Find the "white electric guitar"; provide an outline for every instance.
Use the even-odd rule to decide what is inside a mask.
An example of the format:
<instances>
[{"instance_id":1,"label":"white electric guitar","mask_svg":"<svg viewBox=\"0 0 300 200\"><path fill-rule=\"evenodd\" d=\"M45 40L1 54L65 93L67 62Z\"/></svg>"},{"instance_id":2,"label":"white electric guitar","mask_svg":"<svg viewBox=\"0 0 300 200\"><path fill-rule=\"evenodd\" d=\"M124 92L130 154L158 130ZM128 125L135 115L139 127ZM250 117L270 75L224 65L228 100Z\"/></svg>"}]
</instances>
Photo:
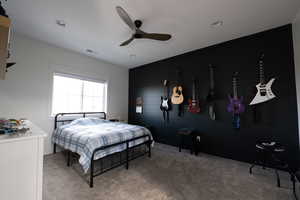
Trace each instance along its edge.
<instances>
[{"instance_id":1,"label":"white electric guitar","mask_svg":"<svg viewBox=\"0 0 300 200\"><path fill-rule=\"evenodd\" d=\"M250 105L253 105L265 102L270 100L276 97L272 91L271 86L272 88L272 85L275 80L275 78L273 78L267 83L265 83L264 72L264 66L263 68L264 63L263 62L264 55L263 53L260 57L259 63L260 77L260 83L256 85L257 91L257 93L253 100L251 101Z\"/></svg>"}]
</instances>

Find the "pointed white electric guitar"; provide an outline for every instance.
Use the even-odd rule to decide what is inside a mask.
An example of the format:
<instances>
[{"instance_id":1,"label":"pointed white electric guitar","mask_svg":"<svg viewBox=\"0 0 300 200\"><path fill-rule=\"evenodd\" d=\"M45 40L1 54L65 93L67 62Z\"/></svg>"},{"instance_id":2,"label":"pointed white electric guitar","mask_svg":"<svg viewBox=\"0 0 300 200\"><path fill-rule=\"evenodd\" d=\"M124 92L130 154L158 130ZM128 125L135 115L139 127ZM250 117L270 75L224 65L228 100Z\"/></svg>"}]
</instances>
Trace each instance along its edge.
<instances>
[{"instance_id":1,"label":"pointed white electric guitar","mask_svg":"<svg viewBox=\"0 0 300 200\"><path fill-rule=\"evenodd\" d=\"M260 83L256 85L257 91L257 93L253 100L251 101L250 105L253 105L265 102L270 100L276 97L272 91L271 87L272 87L273 82L275 81L275 78L272 78L269 82L265 84L264 74L263 59L264 55L263 53L260 57L259 63L260 75Z\"/></svg>"}]
</instances>

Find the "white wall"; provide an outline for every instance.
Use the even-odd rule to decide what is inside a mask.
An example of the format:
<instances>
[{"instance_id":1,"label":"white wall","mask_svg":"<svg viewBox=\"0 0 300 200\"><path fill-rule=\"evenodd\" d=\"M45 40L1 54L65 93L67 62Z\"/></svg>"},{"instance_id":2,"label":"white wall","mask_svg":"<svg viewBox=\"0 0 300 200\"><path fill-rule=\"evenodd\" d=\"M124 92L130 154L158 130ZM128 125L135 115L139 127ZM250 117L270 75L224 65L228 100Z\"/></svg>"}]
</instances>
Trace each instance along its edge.
<instances>
[{"instance_id":1,"label":"white wall","mask_svg":"<svg viewBox=\"0 0 300 200\"><path fill-rule=\"evenodd\" d=\"M119 117L127 121L128 111L128 69L112 65L71 51L56 47L50 45L39 41L33 40L24 36L14 34L12 40L12 59L18 63L10 69L6 76L6 80L0 80L0 117L19 118L27 118L47 132L49 135L45 143L45 153L52 153L52 147L50 138L53 128L53 119L51 115L52 79L53 72L61 72L84 76L95 79L108 80L108 116L113 117Z\"/></svg>"},{"instance_id":2,"label":"white wall","mask_svg":"<svg viewBox=\"0 0 300 200\"><path fill-rule=\"evenodd\" d=\"M293 33L294 51L295 67L296 85L297 93L298 111L298 119L299 133L300 131L300 109L300 10L297 15L293 24Z\"/></svg>"}]
</instances>

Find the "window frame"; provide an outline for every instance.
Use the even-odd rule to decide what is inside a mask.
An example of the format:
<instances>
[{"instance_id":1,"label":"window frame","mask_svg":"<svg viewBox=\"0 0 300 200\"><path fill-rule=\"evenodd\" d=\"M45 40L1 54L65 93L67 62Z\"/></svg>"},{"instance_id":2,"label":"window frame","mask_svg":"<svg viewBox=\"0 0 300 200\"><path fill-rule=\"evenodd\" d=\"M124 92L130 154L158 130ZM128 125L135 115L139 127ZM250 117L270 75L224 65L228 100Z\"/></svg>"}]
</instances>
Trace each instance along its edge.
<instances>
[{"instance_id":1,"label":"window frame","mask_svg":"<svg viewBox=\"0 0 300 200\"><path fill-rule=\"evenodd\" d=\"M96 79L97 78L92 78L85 76L77 75L68 73L60 72L53 72L52 75L51 80L52 78L52 87L51 102L51 106L50 115L51 117L55 117L58 113L53 113L53 109L54 105L53 106L54 92L54 76L61 76L63 77L77 79L83 81L88 81L98 83L105 84L105 88L104 95L105 95L104 100L104 112L107 113L108 103L108 81L104 80ZM81 108L83 105L81 101L81 103ZM101 112L103 111L94 111L97 112ZM83 112L85 111L80 111ZM83 94L83 90L82 93ZM81 96L83 97L83 95Z\"/></svg>"}]
</instances>

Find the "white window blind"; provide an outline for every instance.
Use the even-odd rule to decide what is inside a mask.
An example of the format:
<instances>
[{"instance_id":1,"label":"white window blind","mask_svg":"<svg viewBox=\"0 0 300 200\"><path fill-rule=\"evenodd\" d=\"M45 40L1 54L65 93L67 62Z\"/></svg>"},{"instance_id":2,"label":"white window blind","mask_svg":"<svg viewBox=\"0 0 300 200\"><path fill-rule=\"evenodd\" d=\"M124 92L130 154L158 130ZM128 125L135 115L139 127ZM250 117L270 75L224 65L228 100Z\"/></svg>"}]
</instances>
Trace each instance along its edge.
<instances>
[{"instance_id":1,"label":"white window blind","mask_svg":"<svg viewBox=\"0 0 300 200\"><path fill-rule=\"evenodd\" d=\"M53 94L52 111L52 115L59 113L82 112L106 112L107 100L106 102L107 96L107 86L106 82L99 82L95 81L87 80L69 75L59 74L54 74L53 85Z\"/></svg>"}]
</instances>

